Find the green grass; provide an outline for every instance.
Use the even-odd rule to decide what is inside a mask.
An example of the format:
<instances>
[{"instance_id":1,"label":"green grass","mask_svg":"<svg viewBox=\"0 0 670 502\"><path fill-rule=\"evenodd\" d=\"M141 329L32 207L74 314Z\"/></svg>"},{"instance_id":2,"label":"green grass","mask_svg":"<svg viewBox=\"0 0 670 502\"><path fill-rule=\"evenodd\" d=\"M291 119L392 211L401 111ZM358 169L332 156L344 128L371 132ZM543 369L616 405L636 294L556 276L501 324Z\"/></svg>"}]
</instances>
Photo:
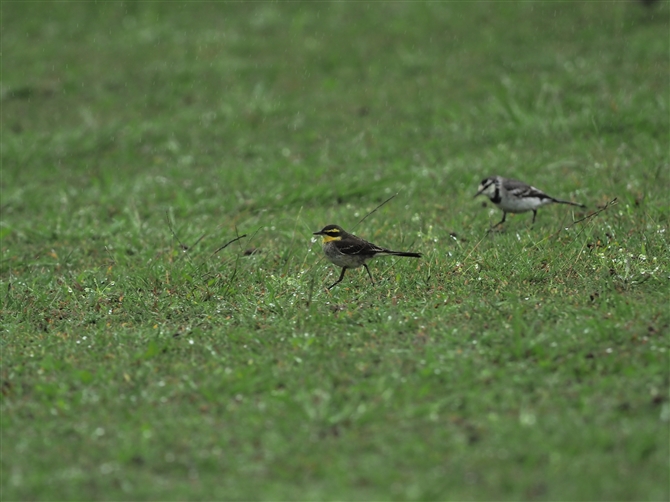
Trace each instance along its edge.
<instances>
[{"instance_id":1,"label":"green grass","mask_svg":"<svg viewBox=\"0 0 670 502\"><path fill-rule=\"evenodd\" d=\"M2 174L1 178L2 418L2 500L464 500L665 500L669 499L669 360L670 202L668 1L647 9L637 2L474 2L172 3L130 1L102 3L2 2ZM423 252L423 260L380 259L369 264L378 285L372 287L364 270L349 270L342 284L326 292L340 271L326 261L311 233L333 222L383 246ZM561 205L541 209L532 228L530 214L510 216L502 231L487 233L501 212L473 196L480 180L494 173L526 180L556 196L589 204L588 212ZM361 219L395 193L395 197L358 225ZM248 236L215 251L242 233Z\"/></svg>"}]
</instances>

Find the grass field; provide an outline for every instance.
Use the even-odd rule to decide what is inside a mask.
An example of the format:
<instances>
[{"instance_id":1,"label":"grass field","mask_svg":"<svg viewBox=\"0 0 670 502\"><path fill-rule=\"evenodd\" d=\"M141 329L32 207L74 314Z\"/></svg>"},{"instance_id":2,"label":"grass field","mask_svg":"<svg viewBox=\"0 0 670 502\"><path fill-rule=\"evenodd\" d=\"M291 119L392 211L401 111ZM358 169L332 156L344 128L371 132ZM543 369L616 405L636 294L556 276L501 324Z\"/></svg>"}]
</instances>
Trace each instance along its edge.
<instances>
[{"instance_id":1,"label":"grass field","mask_svg":"<svg viewBox=\"0 0 670 502\"><path fill-rule=\"evenodd\" d=\"M2 6L0 296L2 300L1 500L668 500L670 496L669 308L670 262L669 2L647 7L635 1L603 2L4 2ZM333 222L382 246L424 253L421 260L382 258L370 263L375 287L362 269L350 270L341 284L326 292L340 271L326 260L312 233ZM559 205L542 208L533 227L530 213L508 217L502 229L487 232L502 214L484 198L472 199L482 178L494 173L525 180L555 196L588 204L588 210Z\"/></svg>"}]
</instances>

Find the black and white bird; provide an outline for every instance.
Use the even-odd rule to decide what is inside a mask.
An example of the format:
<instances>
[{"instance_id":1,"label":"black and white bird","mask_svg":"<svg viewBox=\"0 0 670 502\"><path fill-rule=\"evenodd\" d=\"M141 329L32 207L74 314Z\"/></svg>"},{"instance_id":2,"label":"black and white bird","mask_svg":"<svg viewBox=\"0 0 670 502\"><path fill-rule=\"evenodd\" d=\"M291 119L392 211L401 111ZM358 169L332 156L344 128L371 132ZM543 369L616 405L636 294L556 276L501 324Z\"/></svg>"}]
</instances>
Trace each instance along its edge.
<instances>
[{"instance_id":1,"label":"black and white bird","mask_svg":"<svg viewBox=\"0 0 670 502\"><path fill-rule=\"evenodd\" d=\"M534 223L536 218L538 208L552 203L567 204L583 208L587 207L585 205L569 201L561 200L548 195L537 188L517 180L504 178L500 176L492 176L482 180L474 197L485 194L497 207L503 211L503 219L493 227L497 226L505 222L507 213L521 213L529 211L533 211L533 218L532 223Z\"/></svg>"}]
</instances>

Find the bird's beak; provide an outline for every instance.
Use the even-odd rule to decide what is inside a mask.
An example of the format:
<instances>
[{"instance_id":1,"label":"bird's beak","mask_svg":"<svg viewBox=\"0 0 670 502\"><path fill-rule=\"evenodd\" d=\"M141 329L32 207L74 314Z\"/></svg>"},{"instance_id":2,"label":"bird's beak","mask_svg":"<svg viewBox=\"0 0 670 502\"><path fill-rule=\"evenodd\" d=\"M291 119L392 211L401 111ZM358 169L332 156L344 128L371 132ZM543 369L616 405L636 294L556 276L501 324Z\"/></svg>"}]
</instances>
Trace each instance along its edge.
<instances>
[{"instance_id":1,"label":"bird's beak","mask_svg":"<svg viewBox=\"0 0 670 502\"><path fill-rule=\"evenodd\" d=\"M319 232L314 232L313 235L323 235L323 232L321 231L317 231Z\"/></svg>"},{"instance_id":2,"label":"bird's beak","mask_svg":"<svg viewBox=\"0 0 670 502\"><path fill-rule=\"evenodd\" d=\"M475 198L480 195L481 195L484 189L485 188L480 188L477 193L472 197Z\"/></svg>"}]
</instances>

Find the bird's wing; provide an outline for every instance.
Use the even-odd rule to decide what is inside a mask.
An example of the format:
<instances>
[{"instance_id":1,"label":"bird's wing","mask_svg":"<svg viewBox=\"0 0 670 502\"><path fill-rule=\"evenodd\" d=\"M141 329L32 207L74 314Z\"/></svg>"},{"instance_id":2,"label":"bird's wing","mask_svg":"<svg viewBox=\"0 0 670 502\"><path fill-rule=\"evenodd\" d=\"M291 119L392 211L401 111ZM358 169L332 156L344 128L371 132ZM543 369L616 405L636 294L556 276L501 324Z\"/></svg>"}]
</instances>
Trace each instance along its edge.
<instances>
[{"instance_id":1,"label":"bird's wing","mask_svg":"<svg viewBox=\"0 0 670 502\"><path fill-rule=\"evenodd\" d=\"M522 198L531 197L536 197L541 199L546 198L552 198L546 194L542 191L536 188L518 180L509 179L504 181L504 187L511 195Z\"/></svg>"},{"instance_id":2,"label":"bird's wing","mask_svg":"<svg viewBox=\"0 0 670 502\"><path fill-rule=\"evenodd\" d=\"M345 254L359 255L366 256L373 256L380 253L389 251L377 246L362 239L357 240L357 241L350 244L341 244L339 247L341 251Z\"/></svg>"}]
</instances>

